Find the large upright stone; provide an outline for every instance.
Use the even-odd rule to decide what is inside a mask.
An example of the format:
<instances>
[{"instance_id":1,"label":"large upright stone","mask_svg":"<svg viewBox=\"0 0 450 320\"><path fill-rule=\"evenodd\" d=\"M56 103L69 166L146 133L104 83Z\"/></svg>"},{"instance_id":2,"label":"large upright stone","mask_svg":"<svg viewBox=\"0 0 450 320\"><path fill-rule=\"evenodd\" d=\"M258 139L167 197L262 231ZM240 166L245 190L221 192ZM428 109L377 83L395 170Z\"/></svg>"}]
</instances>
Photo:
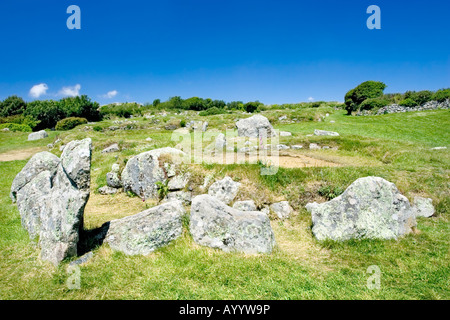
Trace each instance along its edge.
<instances>
[{"instance_id":1,"label":"large upright stone","mask_svg":"<svg viewBox=\"0 0 450 320\"><path fill-rule=\"evenodd\" d=\"M31 158L25 166L16 176L12 184L10 193L10 197L14 203L16 200L16 196L17 192L21 189L38 175L45 171L49 171L52 177L56 172L57 167L60 163L60 159L55 155L51 153L45 151L36 154Z\"/></svg>"},{"instance_id":2,"label":"large upright stone","mask_svg":"<svg viewBox=\"0 0 450 320\"><path fill-rule=\"evenodd\" d=\"M121 175L124 191L131 191L143 198L156 198L158 187L155 182L165 182L172 174L171 172L177 161L181 161L181 158L186 155L184 152L174 148L166 147L168 148L157 149L142 153L130 159L127 163Z\"/></svg>"},{"instance_id":3,"label":"large upright stone","mask_svg":"<svg viewBox=\"0 0 450 320\"><path fill-rule=\"evenodd\" d=\"M168 244L182 234L182 218L185 213L185 209L180 201L171 201L136 214L120 219L111 221L105 225L107 229L105 240L110 246L114 250L120 251L128 255L146 255Z\"/></svg>"},{"instance_id":4,"label":"large upright stone","mask_svg":"<svg viewBox=\"0 0 450 320\"><path fill-rule=\"evenodd\" d=\"M275 238L270 223L269 218L264 213L257 211L242 211L229 207L221 201L214 197L209 195L199 195L193 199L191 208L190 227L190 231L194 240L197 244L220 249L227 252L235 251L253 254L258 253L271 253L275 243Z\"/></svg>"},{"instance_id":5,"label":"large upright stone","mask_svg":"<svg viewBox=\"0 0 450 320\"><path fill-rule=\"evenodd\" d=\"M56 265L66 258L76 256L80 230L83 225L83 216L85 206L89 197L91 152L91 139L86 139L79 141L72 141L67 145L56 168L49 166L49 170L43 170L16 192L17 205L20 213L23 227L28 231L31 239L39 239L39 245L41 249L41 258L51 262ZM52 164L57 163L56 159L52 158Z\"/></svg>"},{"instance_id":6,"label":"large upright stone","mask_svg":"<svg viewBox=\"0 0 450 320\"><path fill-rule=\"evenodd\" d=\"M257 138L261 135L267 137L272 137L277 135L274 129L267 118L261 115L255 115L249 118L243 119L236 122L236 126L238 130L238 135L241 136Z\"/></svg>"},{"instance_id":7,"label":"large upright stone","mask_svg":"<svg viewBox=\"0 0 450 320\"><path fill-rule=\"evenodd\" d=\"M368 177L358 179L347 188L343 194L328 202L307 206L312 214L312 232L318 240L330 239L335 240L364 239L396 239L401 236L410 233L416 225L415 215L407 198L400 193L394 184L378 177Z\"/></svg>"}]
</instances>

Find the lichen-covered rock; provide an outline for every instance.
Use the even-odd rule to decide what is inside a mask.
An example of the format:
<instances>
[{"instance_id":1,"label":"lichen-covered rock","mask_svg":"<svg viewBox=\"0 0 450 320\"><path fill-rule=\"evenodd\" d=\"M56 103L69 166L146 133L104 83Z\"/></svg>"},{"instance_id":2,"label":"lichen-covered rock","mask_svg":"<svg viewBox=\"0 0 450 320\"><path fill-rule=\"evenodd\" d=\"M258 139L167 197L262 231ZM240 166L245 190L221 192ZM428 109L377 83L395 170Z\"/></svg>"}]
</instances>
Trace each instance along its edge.
<instances>
[{"instance_id":1,"label":"lichen-covered rock","mask_svg":"<svg viewBox=\"0 0 450 320\"><path fill-rule=\"evenodd\" d=\"M289 218L292 212L293 212L293 208L290 206L288 201L280 201L282 202L274 203L271 206L270 204L270 209L277 215L279 219L285 219Z\"/></svg>"},{"instance_id":2,"label":"lichen-covered rock","mask_svg":"<svg viewBox=\"0 0 450 320\"><path fill-rule=\"evenodd\" d=\"M141 212L135 215L116 220L113 220L106 224L107 230L105 240L110 246L114 250L120 251L128 255L146 255L151 253L157 249L166 245L177 238L182 234L182 217L185 213L184 207L180 201L171 201Z\"/></svg>"},{"instance_id":3,"label":"lichen-covered rock","mask_svg":"<svg viewBox=\"0 0 450 320\"><path fill-rule=\"evenodd\" d=\"M77 255L77 246L79 238L79 233L82 227L84 209L89 197L91 149L91 139L86 139L79 141L72 141L64 151L59 162L55 158L50 157L52 165L32 178L16 192L17 205L20 213L23 227L28 231L31 239L39 239L39 245L41 249L41 258L51 262L56 265L66 258ZM53 165L57 163L56 171Z\"/></svg>"},{"instance_id":4,"label":"lichen-covered rock","mask_svg":"<svg viewBox=\"0 0 450 320\"><path fill-rule=\"evenodd\" d=\"M314 130L314 134L318 136L339 136L339 133L335 132L322 130L316 130L318 129Z\"/></svg>"},{"instance_id":5,"label":"lichen-covered rock","mask_svg":"<svg viewBox=\"0 0 450 320\"><path fill-rule=\"evenodd\" d=\"M109 153L116 152L120 151L119 145L116 143L113 144L108 147L104 149L103 149L101 153Z\"/></svg>"},{"instance_id":6,"label":"lichen-covered rock","mask_svg":"<svg viewBox=\"0 0 450 320\"><path fill-rule=\"evenodd\" d=\"M243 201L237 201L233 204L233 208L238 210L245 211L257 211L257 208L255 202L252 200L247 200Z\"/></svg>"},{"instance_id":7,"label":"lichen-covered rock","mask_svg":"<svg viewBox=\"0 0 450 320\"><path fill-rule=\"evenodd\" d=\"M119 189L113 187L107 186L103 186L98 189L98 192L102 195L110 195L115 194L119 192Z\"/></svg>"},{"instance_id":8,"label":"lichen-covered rock","mask_svg":"<svg viewBox=\"0 0 450 320\"><path fill-rule=\"evenodd\" d=\"M353 239L395 239L411 232L416 225L415 215L407 198L400 193L394 184L378 177L367 177L358 179L347 188L344 193L330 201L321 204L310 206L313 224L312 231L315 237L319 240L331 239L339 241Z\"/></svg>"},{"instance_id":9,"label":"lichen-covered rock","mask_svg":"<svg viewBox=\"0 0 450 320\"><path fill-rule=\"evenodd\" d=\"M416 217L430 217L434 215L435 211L435 209L432 203L432 199L430 198L416 197L415 196L414 201L413 209Z\"/></svg>"},{"instance_id":10,"label":"lichen-covered rock","mask_svg":"<svg viewBox=\"0 0 450 320\"><path fill-rule=\"evenodd\" d=\"M221 201L214 197L209 195L200 195L193 199L191 208L190 227L190 231L195 242L200 245L221 249L226 252L236 251L253 254L258 253L271 253L275 243L275 238L270 223L269 218L263 213L256 211L242 211L229 207Z\"/></svg>"},{"instance_id":11,"label":"lichen-covered rock","mask_svg":"<svg viewBox=\"0 0 450 320\"><path fill-rule=\"evenodd\" d=\"M183 189L187 185L189 181L190 175L189 173L182 173L184 174L180 174L174 177L169 181L168 186L169 191L174 191Z\"/></svg>"},{"instance_id":12,"label":"lichen-covered rock","mask_svg":"<svg viewBox=\"0 0 450 320\"><path fill-rule=\"evenodd\" d=\"M157 149L142 153L130 159L127 163L121 175L124 191L131 191L143 198L157 198L157 193L158 187L155 182L161 182L165 183L169 177L174 175L175 173L173 162L181 161L181 158L186 155L184 152L177 149L168 147L168 148Z\"/></svg>"},{"instance_id":13,"label":"lichen-covered rock","mask_svg":"<svg viewBox=\"0 0 450 320\"><path fill-rule=\"evenodd\" d=\"M224 179L217 181L210 186L208 190L208 194L215 197L226 204L228 204L233 201L237 194L239 190L241 184L239 182L235 182L229 177L227 175Z\"/></svg>"},{"instance_id":14,"label":"lichen-covered rock","mask_svg":"<svg viewBox=\"0 0 450 320\"><path fill-rule=\"evenodd\" d=\"M191 203L192 197L192 193L188 191L176 191L174 192L169 192L165 200L163 201L172 201L176 200L180 201L185 205L190 205Z\"/></svg>"},{"instance_id":15,"label":"lichen-covered rock","mask_svg":"<svg viewBox=\"0 0 450 320\"><path fill-rule=\"evenodd\" d=\"M46 131L45 130L41 130L41 131L30 133L28 136L28 141L31 141L43 139L48 137L48 135Z\"/></svg>"},{"instance_id":16,"label":"lichen-covered rock","mask_svg":"<svg viewBox=\"0 0 450 320\"><path fill-rule=\"evenodd\" d=\"M27 184L38 175L42 172L49 171L52 177L56 172L57 167L61 160L55 155L51 153L47 152L41 152L34 155L28 162L22 170L18 173L13 181L10 193L10 197L14 203L15 202L17 192Z\"/></svg>"},{"instance_id":17,"label":"lichen-covered rock","mask_svg":"<svg viewBox=\"0 0 450 320\"><path fill-rule=\"evenodd\" d=\"M274 129L267 118L261 115L255 115L249 118L243 119L236 122L236 126L238 130L238 135L241 136L258 138L259 136L268 137L272 137L277 135Z\"/></svg>"}]
</instances>

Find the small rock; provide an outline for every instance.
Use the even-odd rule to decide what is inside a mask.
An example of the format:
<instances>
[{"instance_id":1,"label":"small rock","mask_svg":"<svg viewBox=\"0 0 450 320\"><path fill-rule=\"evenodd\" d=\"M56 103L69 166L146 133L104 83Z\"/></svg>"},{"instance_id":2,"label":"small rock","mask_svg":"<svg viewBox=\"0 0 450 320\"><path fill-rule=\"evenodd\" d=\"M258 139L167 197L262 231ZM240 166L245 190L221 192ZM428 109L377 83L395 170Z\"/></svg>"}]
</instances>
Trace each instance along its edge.
<instances>
[{"instance_id":1,"label":"small rock","mask_svg":"<svg viewBox=\"0 0 450 320\"><path fill-rule=\"evenodd\" d=\"M292 133L291 132L281 131L280 132L280 136L284 137L288 136L292 136Z\"/></svg>"},{"instance_id":2,"label":"small rock","mask_svg":"<svg viewBox=\"0 0 450 320\"><path fill-rule=\"evenodd\" d=\"M119 190L119 189L108 186L104 186L100 188L99 187L98 192L102 195L109 195L117 193Z\"/></svg>"},{"instance_id":3,"label":"small rock","mask_svg":"<svg viewBox=\"0 0 450 320\"><path fill-rule=\"evenodd\" d=\"M69 263L70 266L81 265L88 262L93 257L93 253L94 252L90 251L79 258Z\"/></svg>"},{"instance_id":4,"label":"small rock","mask_svg":"<svg viewBox=\"0 0 450 320\"><path fill-rule=\"evenodd\" d=\"M303 148L303 146L301 145L294 145L290 147L294 150L298 150Z\"/></svg>"},{"instance_id":5,"label":"small rock","mask_svg":"<svg viewBox=\"0 0 450 320\"><path fill-rule=\"evenodd\" d=\"M448 148L446 147L435 147L430 150L443 150Z\"/></svg>"},{"instance_id":6,"label":"small rock","mask_svg":"<svg viewBox=\"0 0 450 320\"><path fill-rule=\"evenodd\" d=\"M237 201L233 204L233 208L238 210L245 211L257 211L257 208L253 200L246 200L244 201Z\"/></svg>"},{"instance_id":7,"label":"small rock","mask_svg":"<svg viewBox=\"0 0 450 320\"><path fill-rule=\"evenodd\" d=\"M109 153L116 152L120 151L119 145L116 143L113 144L108 147L104 149L103 149L101 153Z\"/></svg>"},{"instance_id":8,"label":"small rock","mask_svg":"<svg viewBox=\"0 0 450 320\"><path fill-rule=\"evenodd\" d=\"M233 181L230 177L226 176L225 178L214 183L209 187L208 194L215 197L226 204L228 204L233 201L237 194L239 190L241 183Z\"/></svg>"},{"instance_id":9,"label":"small rock","mask_svg":"<svg viewBox=\"0 0 450 320\"><path fill-rule=\"evenodd\" d=\"M31 141L43 139L48 137L48 135L46 131L45 130L41 130L41 131L30 133L28 136L28 141Z\"/></svg>"},{"instance_id":10,"label":"small rock","mask_svg":"<svg viewBox=\"0 0 450 320\"><path fill-rule=\"evenodd\" d=\"M435 209L432 203L432 199L430 198L416 197L414 199L414 203L413 208L416 217L430 217L434 215L435 211Z\"/></svg>"},{"instance_id":11,"label":"small rock","mask_svg":"<svg viewBox=\"0 0 450 320\"><path fill-rule=\"evenodd\" d=\"M314 134L318 136L339 136L339 133L335 132L322 130L316 130L318 129L314 130Z\"/></svg>"},{"instance_id":12,"label":"small rock","mask_svg":"<svg viewBox=\"0 0 450 320\"><path fill-rule=\"evenodd\" d=\"M168 190L170 191L174 191L183 189L187 185L189 181L190 175L189 173L185 173L176 176L171 179L168 184Z\"/></svg>"},{"instance_id":13,"label":"small rock","mask_svg":"<svg viewBox=\"0 0 450 320\"><path fill-rule=\"evenodd\" d=\"M320 150L321 148L320 146L315 143L311 143L309 146L309 149L314 150Z\"/></svg>"},{"instance_id":14,"label":"small rock","mask_svg":"<svg viewBox=\"0 0 450 320\"><path fill-rule=\"evenodd\" d=\"M285 150L290 149L290 147L286 145L280 144L279 144L276 146L278 150Z\"/></svg>"},{"instance_id":15,"label":"small rock","mask_svg":"<svg viewBox=\"0 0 450 320\"><path fill-rule=\"evenodd\" d=\"M290 215L293 211L292 207L290 206L288 201L283 201L281 202L275 203L271 205L270 204L270 209L281 219L286 219L290 217Z\"/></svg>"}]
</instances>

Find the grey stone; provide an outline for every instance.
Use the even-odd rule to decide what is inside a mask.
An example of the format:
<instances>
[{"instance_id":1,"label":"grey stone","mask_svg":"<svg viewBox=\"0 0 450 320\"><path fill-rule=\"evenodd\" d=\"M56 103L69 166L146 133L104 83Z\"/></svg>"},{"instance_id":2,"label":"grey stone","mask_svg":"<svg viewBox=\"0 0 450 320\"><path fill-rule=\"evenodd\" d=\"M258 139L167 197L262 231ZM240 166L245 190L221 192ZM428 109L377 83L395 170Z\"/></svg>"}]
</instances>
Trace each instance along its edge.
<instances>
[{"instance_id":1,"label":"grey stone","mask_svg":"<svg viewBox=\"0 0 450 320\"><path fill-rule=\"evenodd\" d=\"M280 201L282 202L275 203L271 205L270 204L270 209L277 215L279 219L288 219L293 211L292 207L290 206L288 201Z\"/></svg>"},{"instance_id":2,"label":"grey stone","mask_svg":"<svg viewBox=\"0 0 450 320\"><path fill-rule=\"evenodd\" d=\"M94 252L90 251L79 258L69 263L70 266L81 265L82 265L88 262L93 258L93 253Z\"/></svg>"},{"instance_id":3,"label":"grey stone","mask_svg":"<svg viewBox=\"0 0 450 320\"><path fill-rule=\"evenodd\" d=\"M56 169L52 168L42 171L22 187L17 193L16 197L23 227L27 230L31 239L39 239L38 243L41 249L41 259L52 262L55 266L66 258L76 256L79 233L82 227L84 209L89 197L90 166L91 156L91 139L85 139L81 141L72 141L67 146Z\"/></svg>"},{"instance_id":4,"label":"grey stone","mask_svg":"<svg viewBox=\"0 0 450 320\"><path fill-rule=\"evenodd\" d=\"M225 136L223 133L221 133L216 137L215 142L215 148L218 150L222 150L227 144Z\"/></svg>"},{"instance_id":5,"label":"grey stone","mask_svg":"<svg viewBox=\"0 0 450 320\"><path fill-rule=\"evenodd\" d=\"M416 217L430 217L434 215L435 211L435 209L432 203L432 199L430 198L416 197L415 196L414 201L413 209Z\"/></svg>"},{"instance_id":6,"label":"grey stone","mask_svg":"<svg viewBox=\"0 0 450 320\"><path fill-rule=\"evenodd\" d=\"M31 141L43 139L48 137L48 135L46 131L45 130L41 130L41 131L30 133L28 136L28 141Z\"/></svg>"},{"instance_id":7,"label":"grey stone","mask_svg":"<svg viewBox=\"0 0 450 320\"><path fill-rule=\"evenodd\" d=\"M339 136L339 133L335 132L322 130L316 130L318 129L314 130L314 134L318 136Z\"/></svg>"},{"instance_id":8,"label":"grey stone","mask_svg":"<svg viewBox=\"0 0 450 320\"><path fill-rule=\"evenodd\" d=\"M446 147L433 147L435 148L431 148L431 150L444 150L448 148Z\"/></svg>"},{"instance_id":9,"label":"grey stone","mask_svg":"<svg viewBox=\"0 0 450 320\"><path fill-rule=\"evenodd\" d=\"M257 211L257 208L253 200L247 200L243 201L237 201L233 204L233 208L242 211Z\"/></svg>"},{"instance_id":10,"label":"grey stone","mask_svg":"<svg viewBox=\"0 0 450 320\"><path fill-rule=\"evenodd\" d=\"M240 120L236 122L236 126L238 130L238 136L252 137L256 138L260 136L271 137L276 136L276 133L274 129L267 118L261 115L254 115L252 117Z\"/></svg>"},{"instance_id":11,"label":"grey stone","mask_svg":"<svg viewBox=\"0 0 450 320\"><path fill-rule=\"evenodd\" d=\"M291 132L281 131L280 132L280 136L284 137L288 136L292 136L292 133Z\"/></svg>"},{"instance_id":12,"label":"grey stone","mask_svg":"<svg viewBox=\"0 0 450 320\"><path fill-rule=\"evenodd\" d=\"M239 190L241 184L239 182L235 182L229 177L227 176L223 179L215 182L209 187L208 194L215 197L226 204L228 204L233 201L237 194Z\"/></svg>"},{"instance_id":13,"label":"grey stone","mask_svg":"<svg viewBox=\"0 0 450 320\"><path fill-rule=\"evenodd\" d=\"M190 174L186 172L186 173L181 174L174 177L169 181L168 186L169 191L174 191L183 189L188 184L190 176Z\"/></svg>"},{"instance_id":14,"label":"grey stone","mask_svg":"<svg viewBox=\"0 0 450 320\"><path fill-rule=\"evenodd\" d=\"M28 162L24 167L16 176L14 179L11 188L10 197L14 203L16 200L16 193L38 175L42 172L49 171L52 177L56 172L57 167L60 163L60 159L55 155L46 151L35 154Z\"/></svg>"},{"instance_id":15,"label":"grey stone","mask_svg":"<svg viewBox=\"0 0 450 320\"><path fill-rule=\"evenodd\" d=\"M107 225L107 230L105 240L113 250L119 251L129 255L147 255L162 247L167 245L182 234L182 217L185 213L185 209L180 201L171 201L136 214L120 219L110 221Z\"/></svg>"},{"instance_id":16,"label":"grey stone","mask_svg":"<svg viewBox=\"0 0 450 320\"><path fill-rule=\"evenodd\" d=\"M109 153L116 152L120 151L119 145L116 143L113 144L108 147L104 149L103 149L101 153Z\"/></svg>"},{"instance_id":17,"label":"grey stone","mask_svg":"<svg viewBox=\"0 0 450 320\"><path fill-rule=\"evenodd\" d=\"M190 205L191 203L192 198L192 194L191 192L183 191L177 191L173 192L169 192L165 200L163 201L172 201L177 200L181 201L184 205Z\"/></svg>"},{"instance_id":18,"label":"grey stone","mask_svg":"<svg viewBox=\"0 0 450 320\"><path fill-rule=\"evenodd\" d=\"M294 145L290 147L294 150L298 150L303 148L303 146L301 145Z\"/></svg>"},{"instance_id":19,"label":"grey stone","mask_svg":"<svg viewBox=\"0 0 450 320\"><path fill-rule=\"evenodd\" d=\"M340 241L352 239L395 239L411 232L416 225L415 215L407 198L400 193L394 184L378 177L368 177L358 179L354 182L339 196L327 202L316 205L310 207L313 225L312 232L318 240L330 239Z\"/></svg>"},{"instance_id":20,"label":"grey stone","mask_svg":"<svg viewBox=\"0 0 450 320\"><path fill-rule=\"evenodd\" d=\"M314 150L320 150L321 148L320 146L315 143L311 143L309 146L309 149Z\"/></svg>"},{"instance_id":21,"label":"grey stone","mask_svg":"<svg viewBox=\"0 0 450 320\"><path fill-rule=\"evenodd\" d=\"M280 144L279 144L276 146L278 150L285 150L290 149L290 147L286 145Z\"/></svg>"},{"instance_id":22,"label":"grey stone","mask_svg":"<svg viewBox=\"0 0 450 320\"><path fill-rule=\"evenodd\" d=\"M175 174L174 168L177 163L171 164L167 163L168 159L175 162L180 161L181 157L187 155L183 152L174 148L161 148L142 153L130 159L127 163L121 175L124 191L131 191L140 196L146 198L157 198L157 192L158 188L156 182L161 182L165 183L169 177ZM167 157L164 163L159 163L163 156Z\"/></svg>"},{"instance_id":23,"label":"grey stone","mask_svg":"<svg viewBox=\"0 0 450 320\"><path fill-rule=\"evenodd\" d=\"M313 209L319 205L317 202L312 202L314 203L309 203L304 207L308 210L307 211L311 213Z\"/></svg>"},{"instance_id":24,"label":"grey stone","mask_svg":"<svg viewBox=\"0 0 450 320\"><path fill-rule=\"evenodd\" d=\"M252 254L259 253L271 253L275 243L275 239L268 216L263 213L256 211L242 211L229 207L221 201L214 197L209 195L200 195L193 199L191 208L190 225L190 232L195 242L200 245L220 249L226 252L232 252L234 251Z\"/></svg>"},{"instance_id":25,"label":"grey stone","mask_svg":"<svg viewBox=\"0 0 450 320\"><path fill-rule=\"evenodd\" d=\"M119 190L119 189L112 187L108 186L104 186L100 188L99 187L98 192L103 195L107 195L116 194Z\"/></svg>"},{"instance_id":26,"label":"grey stone","mask_svg":"<svg viewBox=\"0 0 450 320\"><path fill-rule=\"evenodd\" d=\"M208 122L204 121L206 122L203 122L202 127L202 131L205 132L207 131L208 126Z\"/></svg>"}]
</instances>

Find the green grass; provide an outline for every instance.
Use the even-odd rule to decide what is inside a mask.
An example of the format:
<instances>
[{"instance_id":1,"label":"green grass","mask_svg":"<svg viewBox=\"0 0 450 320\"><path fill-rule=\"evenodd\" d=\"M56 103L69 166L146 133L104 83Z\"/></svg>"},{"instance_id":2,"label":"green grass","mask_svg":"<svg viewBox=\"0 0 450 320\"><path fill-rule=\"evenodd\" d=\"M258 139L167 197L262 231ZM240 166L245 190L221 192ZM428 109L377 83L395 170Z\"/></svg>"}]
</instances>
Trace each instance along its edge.
<instances>
[{"instance_id":1,"label":"green grass","mask_svg":"<svg viewBox=\"0 0 450 320\"><path fill-rule=\"evenodd\" d=\"M346 165L340 167L280 169L275 176L259 176L259 165L198 165L192 167L195 181L201 184L205 175L212 172L217 178L228 174L245 185L239 198L253 198L258 202L282 198L290 201L297 212L292 218L283 222L273 219L272 224L278 245L272 255L249 255L227 253L196 245L188 234L188 216L184 221L184 234L171 244L146 257L138 256L130 257L112 250L106 245L95 248L93 259L81 267L81 290L69 290L66 284L68 261L56 268L39 259L39 250L29 240L26 231L22 228L18 211L9 198L9 190L13 179L27 161L0 162L0 299L450 299L449 267L450 150L430 151L433 146L450 146L450 113L445 110L365 117L346 117L344 112L320 108L309 110L270 110L262 113L273 119L291 112L310 114L317 120L327 112L331 115L321 122L307 120L292 124L284 124L274 120L275 128L293 132L293 137L282 138L281 143L315 143L339 146L339 151L298 151L303 154L328 159L346 159ZM317 242L311 232L311 218L303 206L310 201L325 201L329 190L345 190L355 179L370 175L380 176L396 184L400 191L411 200L416 195L431 197L437 211L437 217L418 219L418 234L411 234L397 241L377 241ZM86 228L94 228L113 218L139 212L152 203L143 203L141 199L118 195L107 197L96 194L95 190L106 183L104 176L114 162L124 166L125 161L142 150L175 145L170 139L171 131L154 129L155 125L139 117L139 123L153 128L136 130L107 132L83 131L80 127L64 133L50 132L50 137L41 141L27 142L25 133L0 133L0 152L45 146L54 140L58 134L64 143L89 136L93 138L92 192L85 219ZM234 119L245 116L236 114L199 117L192 113L190 120L207 120L210 128L225 129ZM366 285L369 275L366 268L375 264L381 269L381 290L369 290ZM309 137L315 128L340 132L340 137ZM125 149L119 154L101 154L101 149L116 141ZM357 165L361 161L367 161L371 166ZM112 122L106 121L100 124L106 127ZM146 137L152 137L152 142L145 142ZM183 116L168 116L176 119Z\"/></svg>"}]
</instances>

